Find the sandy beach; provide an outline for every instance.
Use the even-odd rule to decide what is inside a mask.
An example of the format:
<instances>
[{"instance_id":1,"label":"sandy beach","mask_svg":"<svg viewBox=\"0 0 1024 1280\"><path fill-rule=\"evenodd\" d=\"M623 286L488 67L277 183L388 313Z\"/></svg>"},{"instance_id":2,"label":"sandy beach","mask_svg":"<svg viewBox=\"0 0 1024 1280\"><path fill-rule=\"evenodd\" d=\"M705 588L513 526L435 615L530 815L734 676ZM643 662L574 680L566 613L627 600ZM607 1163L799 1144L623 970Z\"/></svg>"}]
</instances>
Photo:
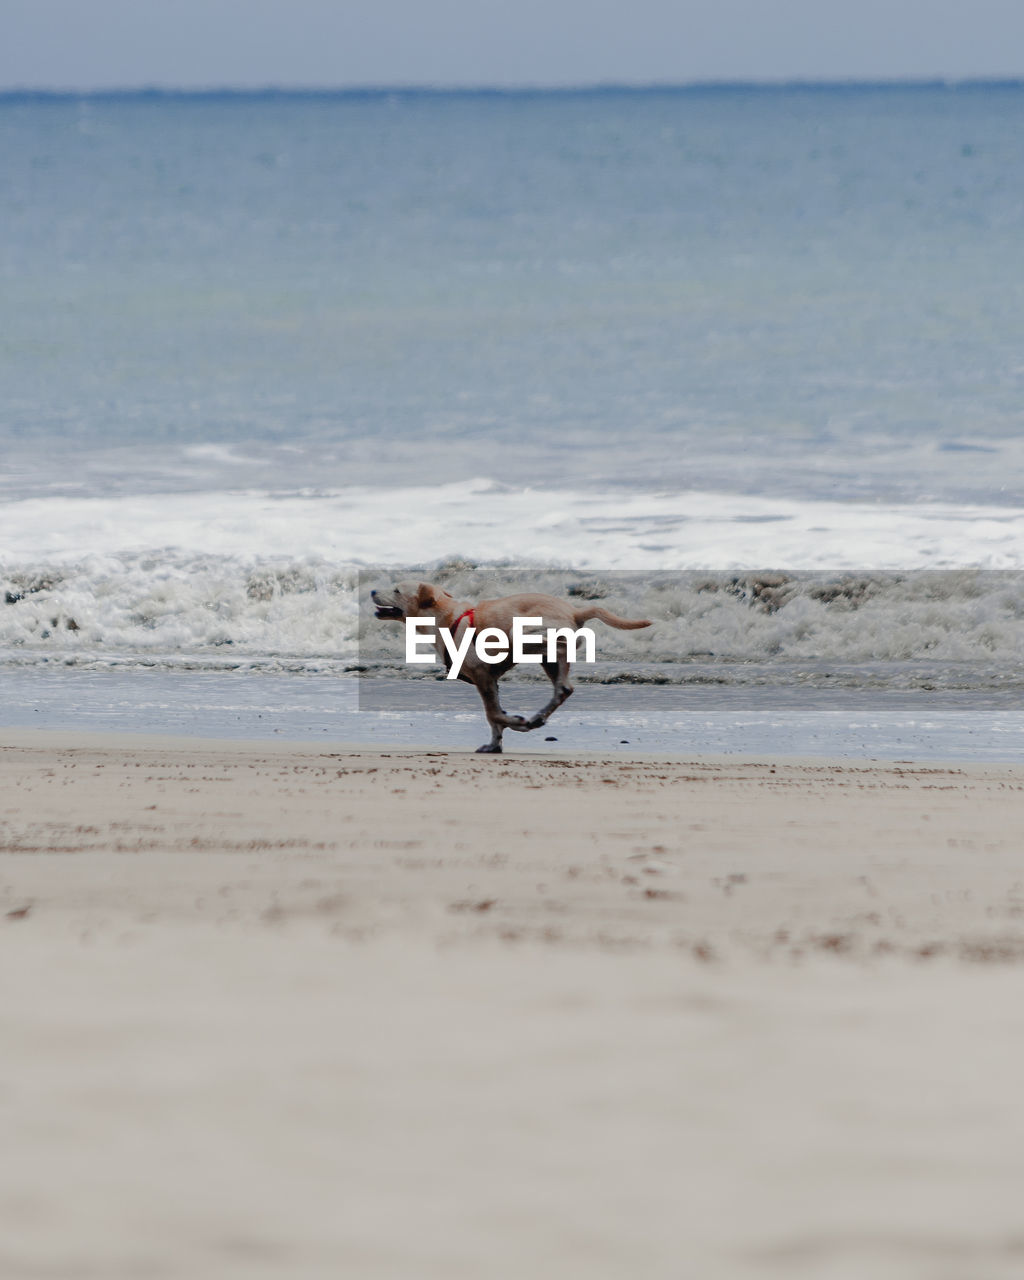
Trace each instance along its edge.
<instances>
[{"instance_id":1,"label":"sandy beach","mask_svg":"<svg viewBox=\"0 0 1024 1280\"><path fill-rule=\"evenodd\" d=\"M1024 876L1020 861L1024 768L816 760L527 758L4 731L0 736L0 931L3 1032L0 1272L6 1277L578 1277L996 1278L1024 1269L1024 1115L1018 1067L1024 1044Z\"/></svg>"}]
</instances>

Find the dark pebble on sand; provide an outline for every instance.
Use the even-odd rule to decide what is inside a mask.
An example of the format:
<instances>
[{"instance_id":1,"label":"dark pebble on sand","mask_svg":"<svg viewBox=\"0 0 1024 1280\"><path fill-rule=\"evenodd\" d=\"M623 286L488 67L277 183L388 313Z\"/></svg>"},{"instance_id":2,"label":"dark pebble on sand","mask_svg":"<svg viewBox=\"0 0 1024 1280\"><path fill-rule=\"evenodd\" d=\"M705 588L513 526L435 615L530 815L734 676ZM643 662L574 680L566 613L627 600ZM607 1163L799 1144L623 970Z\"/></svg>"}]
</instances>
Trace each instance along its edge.
<instances>
[{"instance_id":1,"label":"dark pebble on sand","mask_svg":"<svg viewBox=\"0 0 1024 1280\"><path fill-rule=\"evenodd\" d=\"M557 737L549 736L545 738L545 741L549 742L553 742L558 740Z\"/></svg>"}]
</instances>

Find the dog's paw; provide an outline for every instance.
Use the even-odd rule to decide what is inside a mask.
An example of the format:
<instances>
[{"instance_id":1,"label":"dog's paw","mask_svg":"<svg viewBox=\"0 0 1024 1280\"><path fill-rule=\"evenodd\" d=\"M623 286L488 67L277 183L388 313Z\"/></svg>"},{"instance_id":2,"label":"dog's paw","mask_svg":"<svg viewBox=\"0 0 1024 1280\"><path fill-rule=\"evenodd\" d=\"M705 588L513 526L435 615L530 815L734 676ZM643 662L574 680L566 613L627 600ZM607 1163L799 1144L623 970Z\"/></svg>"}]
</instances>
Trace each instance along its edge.
<instances>
[{"instance_id":1,"label":"dog's paw","mask_svg":"<svg viewBox=\"0 0 1024 1280\"><path fill-rule=\"evenodd\" d=\"M519 732L523 732L527 731L532 727L525 717L518 715L513 716L508 716L506 720L505 728Z\"/></svg>"},{"instance_id":2,"label":"dog's paw","mask_svg":"<svg viewBox=\"0 0 1024 1280\"><path fill-rule=\"evenodd\" d=\"M530 718L525 724L525 730L534 730L545 725L548 717L538 714Z\"/></svg>"},{"instance_id":3,"label":"dog's paw","mask_svg":"<svg viewBox=\"0 0 1024 1280\"><path fill-rule=\"evenodd\" d=\"M498 754L502 753L502 747L500 744L490 743L486 743L476 749L476 753Z\"/></svg>"}]
</instances>

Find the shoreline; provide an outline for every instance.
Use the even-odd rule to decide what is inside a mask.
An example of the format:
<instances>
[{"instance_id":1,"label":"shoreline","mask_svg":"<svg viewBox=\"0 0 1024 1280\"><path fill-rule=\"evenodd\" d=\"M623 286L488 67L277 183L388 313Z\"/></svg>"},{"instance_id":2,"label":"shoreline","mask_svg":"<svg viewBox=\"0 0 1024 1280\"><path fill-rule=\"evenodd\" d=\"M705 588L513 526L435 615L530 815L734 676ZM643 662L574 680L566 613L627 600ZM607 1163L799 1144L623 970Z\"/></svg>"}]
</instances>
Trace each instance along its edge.
<instances>
[{"instance_id":1,"label":"shoreline","mask_svg":"<svg viewBox=\"0 0 1024 1280\"><path fill-rule=\"evenodd\" d=\"M1024 710L1015 690L747 688L581 685L576 695L537 733L507 736L506 752L518 756L587 752L612 756L769 756L781 758L915 759L1024 763ZM335 677L229 673L131 672L49 669L7 673L3 717L6 731L125 732L146 737L157 733L198 739L305 742L373 749L408 748L473 752L489 735L478 695L467 685L429 680L340 680ZM530 711L543 700L537 686L512 683L502 689L506 707Z\"/></svg>"},{"instance_id":2,"label":"shoreline","mask_svg":"<svg viewBox=\"0 0 1024 1280\"><path fill-rule=\"evenodd\" d=\"M438 757L453 761L493 762L497 765L519 762L557 766L561 762L598 765L660 764L704 769L739 767L856 769L863 767L880 771L943 770L982 775L990 771L1019 772L1024 781L1024 762L1016 759L981 760L970 757L911 757L896 759L887 756L740 752L609 750L603 751L537 743L532 749L517 743L496 756L479 754L474 746L419 745L401 741L372 743L309 738L208 736L174 732L0 728L0 751L100 751L114 754L148 751L218 753L242 757L249 755L360 758L425 760Z\"/></svg>"}]
</instances>

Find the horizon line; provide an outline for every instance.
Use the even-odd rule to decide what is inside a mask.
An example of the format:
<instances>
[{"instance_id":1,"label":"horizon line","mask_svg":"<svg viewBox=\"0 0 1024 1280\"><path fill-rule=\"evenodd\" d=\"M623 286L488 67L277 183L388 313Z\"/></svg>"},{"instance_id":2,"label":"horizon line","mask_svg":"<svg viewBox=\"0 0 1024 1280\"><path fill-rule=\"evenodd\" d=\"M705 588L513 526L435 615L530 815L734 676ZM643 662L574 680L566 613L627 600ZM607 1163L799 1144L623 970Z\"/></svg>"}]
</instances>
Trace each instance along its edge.
<instances>
[{"instance_id":1,"label":"horizon line","mask_svg":"<svg viewBox=\"0 0 1024 1280\"><path fill-rule=\"evenodd\" d=\"M71 98L322 97L455 96L510 96L553 95L689 93L741 91L922 90L1024 89L1024 76L940 76L803 78L721 78L680 81L598 81L575 84L491 84L372 83L340 86L292 85L287 84L182 86L150 84L96 87L18 86L0 87L0 99L25 98Z\"/></svg>"}]
</instances>

